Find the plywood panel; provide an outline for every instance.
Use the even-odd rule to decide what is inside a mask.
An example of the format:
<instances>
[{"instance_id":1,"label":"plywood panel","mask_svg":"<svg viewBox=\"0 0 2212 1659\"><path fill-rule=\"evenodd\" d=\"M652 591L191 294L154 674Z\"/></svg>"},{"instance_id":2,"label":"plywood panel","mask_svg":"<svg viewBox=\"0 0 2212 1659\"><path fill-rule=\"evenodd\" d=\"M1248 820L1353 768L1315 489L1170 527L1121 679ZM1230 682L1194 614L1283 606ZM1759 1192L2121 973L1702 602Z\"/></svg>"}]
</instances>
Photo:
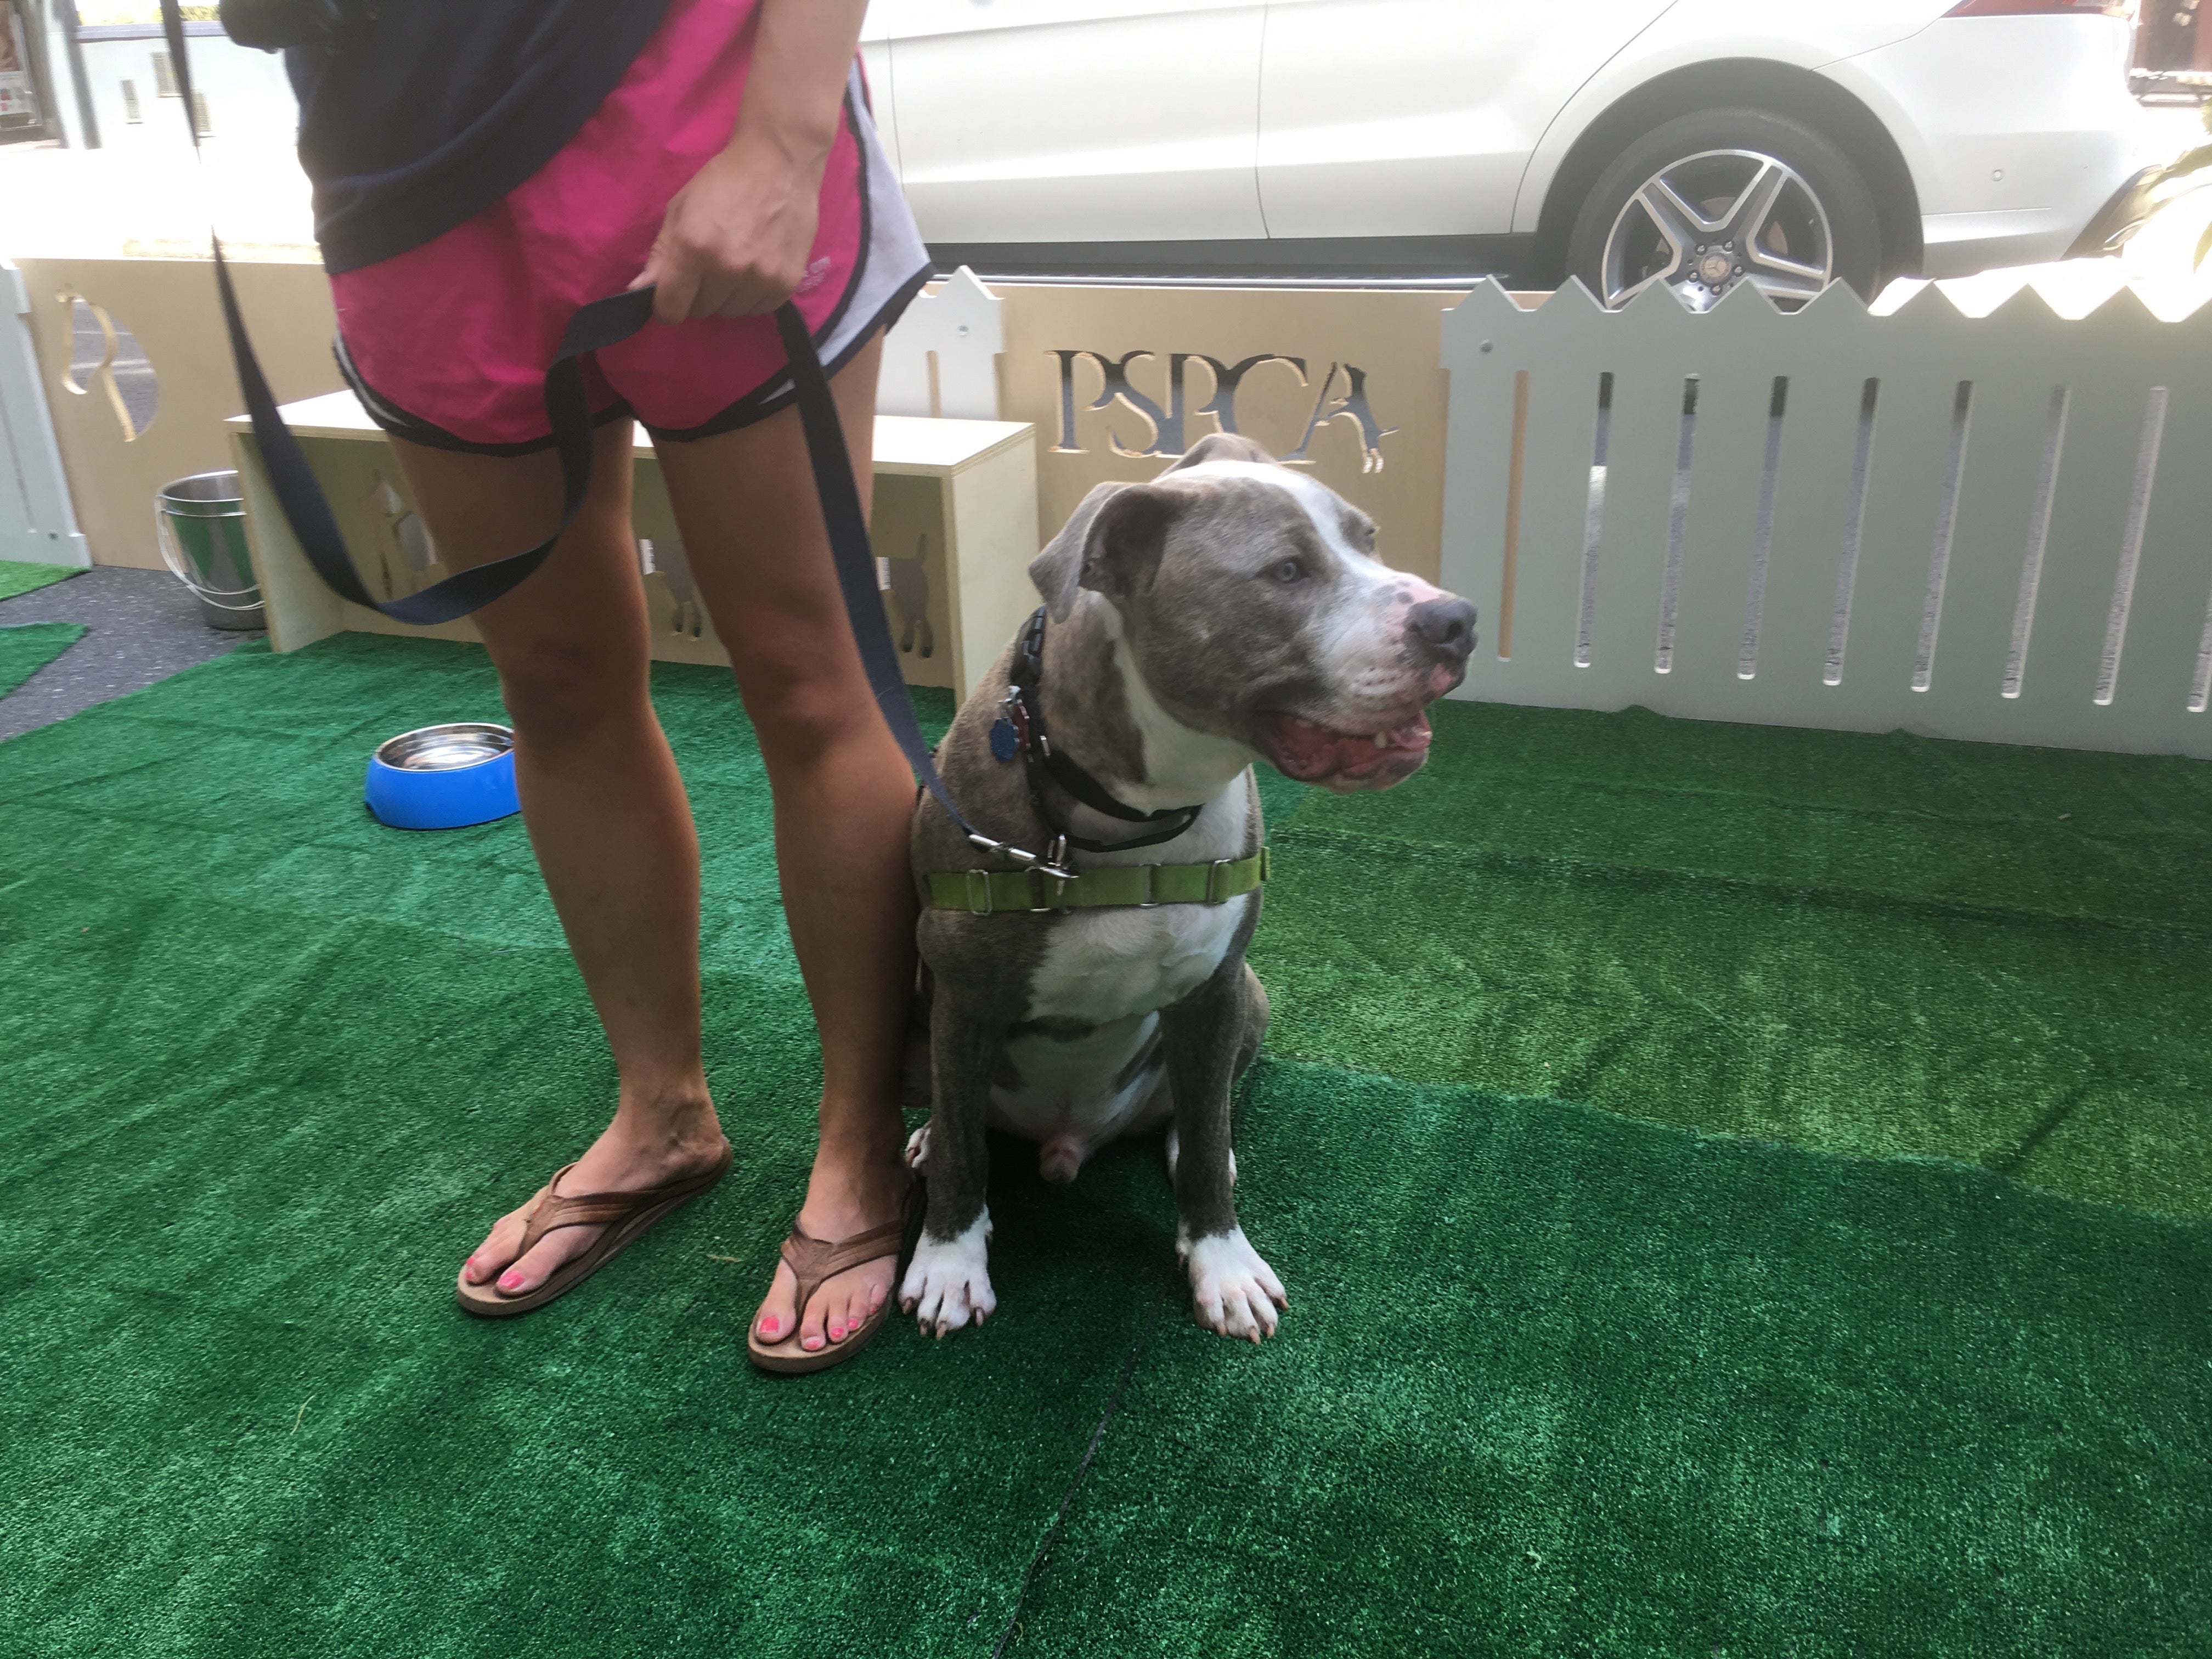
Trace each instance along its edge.
<instances>
[{"instance_id":1,"label":"plywood panel","mask_svg":"<svg viewBox=\"0 0 2212 1659\"><path fill-rule=\"evenodd\" d=\"M1006 343L1000 369L1003 415L1036 426L1039 524L1048 533L1060 526L1093 485L1106 480L1140 481L1154 476L1196 438L1231 425L1303 467L1371 514L1380 526L1379 554L1391 563L1434 579L1438 568L1446 384L1439 362L1440 319L1460 293L1000 284Z\"/></svg>"},{"instance_id":2,"label":"plywood panel","mask_svg":"<svg viewBox=\"0 0 2212 1659\"><path fill-rule=\"evenodd\" d=\"M212 263L202 259L64 259L21 261L36 350L79 521L94 562L160 568L154 529L155 492L171 480L231 465L224 422L241 407L216 292ZM242 263L232 269L259 360L280 402L337 390L343 384L331 349L335 327L327 279L316 264ZM159 392L159 410L145 433L127 438L106 397L76 390L70 380L72 302L77 296L101 307L137 337L153 368Z\"/></svg>"}]
</instances>

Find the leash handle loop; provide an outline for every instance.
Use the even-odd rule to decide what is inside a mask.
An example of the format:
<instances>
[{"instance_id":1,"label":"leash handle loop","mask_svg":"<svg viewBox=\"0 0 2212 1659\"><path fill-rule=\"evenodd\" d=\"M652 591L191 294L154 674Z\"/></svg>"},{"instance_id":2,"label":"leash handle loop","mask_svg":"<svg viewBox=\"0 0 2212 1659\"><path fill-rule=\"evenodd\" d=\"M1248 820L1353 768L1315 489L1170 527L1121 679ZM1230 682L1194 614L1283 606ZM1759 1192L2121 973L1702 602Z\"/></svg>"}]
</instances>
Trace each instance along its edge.
<instances>
[{"instance_id":1,"label":"leash handle loop","mask_svg":"<svg viewBox=\"0 0 2212 1659\"><path fill-rule=\"evenodd\" d=\"M360 581L327 501L293 433L283 420L248 336L220 240L210 232L216 280L237 376L266 478L295 540L319 579L343 599L408 624L423 626L459 619L510 592L538 568L579 514L590 485L593 450L592 421L580 365L582 356L630 337L652 321L654 290L643 288L588 302L572 316L544 379L544 405L562 474L562 513L552 535L525 551L459 572L428 587L390 601L374 598ZM873 553L842 425L816 343L795 306L787 301L775 313L845 610L878 708L916 776L972 845L1056 876L1073 875L1049 860L979 834L954 804L923 738L892 641L876 579ZM196 155L201 151L188 53L179 0L161 0L165 33Z\"/></svg>"}]
</instances>

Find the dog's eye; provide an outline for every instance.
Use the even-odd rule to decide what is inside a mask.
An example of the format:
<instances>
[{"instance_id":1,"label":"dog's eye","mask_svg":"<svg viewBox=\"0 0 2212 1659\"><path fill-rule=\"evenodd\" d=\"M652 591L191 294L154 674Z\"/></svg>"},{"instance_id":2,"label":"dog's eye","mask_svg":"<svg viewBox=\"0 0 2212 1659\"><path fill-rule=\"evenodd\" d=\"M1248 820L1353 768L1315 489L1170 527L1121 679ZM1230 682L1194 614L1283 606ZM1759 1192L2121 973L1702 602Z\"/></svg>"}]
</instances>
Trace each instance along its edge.
<instances>
[{"instance_id":1,"label":"dog's eye","mask_svg":"<svg viewBox=\"0 0 2212 1659\"><path fill-rule=\"evenodd\" d=\"M1273 568L1270 574L1274 581L1286 585L1297 582L1306 575L1306 568L1302 560L1294 557L1284 560Z\"/></svg>"}]
</instances>

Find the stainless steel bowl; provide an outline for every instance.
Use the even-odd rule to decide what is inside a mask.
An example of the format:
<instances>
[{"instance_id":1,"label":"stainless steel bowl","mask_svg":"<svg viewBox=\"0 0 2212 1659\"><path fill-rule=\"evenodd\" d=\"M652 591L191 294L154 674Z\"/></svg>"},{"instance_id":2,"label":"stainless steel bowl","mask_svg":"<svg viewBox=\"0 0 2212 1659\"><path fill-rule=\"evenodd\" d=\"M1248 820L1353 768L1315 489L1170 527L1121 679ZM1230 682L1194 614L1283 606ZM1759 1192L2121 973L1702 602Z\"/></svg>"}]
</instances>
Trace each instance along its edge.
<instances>
[{"instance_id":1,"label":"stainless steel bowl","mask_svg":"<svg viewBox=\"0 0 2212 1659\"><path fill-rule=\"evenodd\" d=\"M513 750L512 729L487 722L455 722L422 727L390 738L375 750L375 760L396 769L421 772L453 771L492 763Z\"/></svg>"}]
</instances>

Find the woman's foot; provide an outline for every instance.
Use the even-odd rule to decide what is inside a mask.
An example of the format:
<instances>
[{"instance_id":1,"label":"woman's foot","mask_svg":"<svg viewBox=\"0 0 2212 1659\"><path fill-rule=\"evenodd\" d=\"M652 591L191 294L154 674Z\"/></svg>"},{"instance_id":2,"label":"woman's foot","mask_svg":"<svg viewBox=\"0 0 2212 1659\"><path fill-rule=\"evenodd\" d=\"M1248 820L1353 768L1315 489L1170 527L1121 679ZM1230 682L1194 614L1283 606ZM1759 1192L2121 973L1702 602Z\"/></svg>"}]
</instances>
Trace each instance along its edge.
<instances>
[{"instance_id":1,"label":"woman's foot","mask_svg":"<svg viewBox=\"0 0 2212 1659\"><path fill-rule=\"evenodd\" d=\"M900 1219L911 1176L900 1156L896 1136L881 1146L854 1146L825 1140L817 1152L797 1225L811 1237L835 1243ZM898 1257L894 1250L829 1279L817 1290L804 1311L795 1309L797 1281L788 1264L779 1261L769 1291L756 1314L753 1328L760 1342L772 1346L788 1339L796 1322L799 1348L813 1353L858 1330L892 1293ZM895 1113L888 1121L900 1128Z\"/></svg>"},{"instance_id":2,"label":"woman's foot","mask_svg":"<svg viewBox=\"0 0 2212 1659\"><path fill-rule=\"evenodd\" d=\"M655 1109L621 1106L611 1123L561 1181L561 1195L642 1190L708 1170L722 1158L727 1147L712 1107L703 1097L695 1103ZM501 1218L464 1265L463 1276L472 1285L495 1281L500 1293L522 1296L542 1284L565 1261L588 1248L605 1229L597 1226L565 1227L548 1234L518 1261L515 1253L525 1234L531 1204L527 1203Z\"/></svg>"}]
</instances>

